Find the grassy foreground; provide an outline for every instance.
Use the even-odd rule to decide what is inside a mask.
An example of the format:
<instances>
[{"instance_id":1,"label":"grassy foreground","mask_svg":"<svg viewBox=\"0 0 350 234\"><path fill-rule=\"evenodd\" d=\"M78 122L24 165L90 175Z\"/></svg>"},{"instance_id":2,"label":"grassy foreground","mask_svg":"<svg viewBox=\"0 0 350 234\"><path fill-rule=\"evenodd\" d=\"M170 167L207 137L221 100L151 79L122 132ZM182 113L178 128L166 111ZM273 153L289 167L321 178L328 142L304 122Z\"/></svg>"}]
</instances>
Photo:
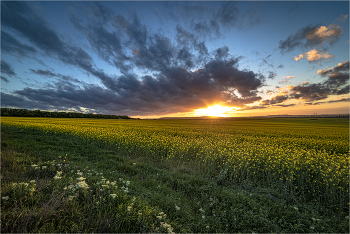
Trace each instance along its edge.
<instances>
[{"instance_id":1,"label":"grassy foreground","mask_svg":"<svg viewBox=\"0 0 350 234\"><path fill-rule=\"evenodd\" d=\"M235 179L234 174L228 176L222 168L216 172L203 168L204 163L198 164L198 160L189 160L185 163L181 163L181 159L176 157L160 160L155 156L146 155L134 148L120 149L123 145L117 145L104 137L99 138L68 132L6 124L10 119L2 120L1 137L1 232L193 232L242 232L246 233L257 232L308 232L346 233L349 231L348 208L340 203L326 203L284 187L279 183L273 181L269 183L256 181L253 177L242 177ZM330 143L337 150L341 149L335 141ZM278 120L270 130L283 123ZM126 124L137 126L138 122L125 122ZM129 147L131 140L125 140L125 145ZM190 122L178 122L182 127ZM90 125L97 122L92 121L83 125ZM335 126L345 127L344 122ZM328 132L337 128L328 127ZM27 121L18 117L17 121ZM39 120L47 124L47 119ZM244 126L255 124L246 122ZM159 122L149 123L148 127ZM255 140L258 136L251 135ZM135 145L140 144L134 139Z\"/></svg>"}]
</instances>

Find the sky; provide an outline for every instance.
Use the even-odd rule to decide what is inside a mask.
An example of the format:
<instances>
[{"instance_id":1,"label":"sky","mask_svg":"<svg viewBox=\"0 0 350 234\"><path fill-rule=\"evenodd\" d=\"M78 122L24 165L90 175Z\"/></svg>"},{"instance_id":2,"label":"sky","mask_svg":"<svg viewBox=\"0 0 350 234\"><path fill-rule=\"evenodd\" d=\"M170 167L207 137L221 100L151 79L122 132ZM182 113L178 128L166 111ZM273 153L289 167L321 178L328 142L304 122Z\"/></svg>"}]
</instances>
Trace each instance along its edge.
<instances>
[{"instance_id":1,"label":"sky","mask_svg":"<svg viewBox=\"0 0 350 234\"><path fill-rule=\"evenodd\" d=\"M1 107L29 109L122 115L138 118L146 118L214 115L231 117L295 114L349 114L349 1L192 1L128 1L85 2L75 1L1 1Z\"/></svg>"}]
</instances>

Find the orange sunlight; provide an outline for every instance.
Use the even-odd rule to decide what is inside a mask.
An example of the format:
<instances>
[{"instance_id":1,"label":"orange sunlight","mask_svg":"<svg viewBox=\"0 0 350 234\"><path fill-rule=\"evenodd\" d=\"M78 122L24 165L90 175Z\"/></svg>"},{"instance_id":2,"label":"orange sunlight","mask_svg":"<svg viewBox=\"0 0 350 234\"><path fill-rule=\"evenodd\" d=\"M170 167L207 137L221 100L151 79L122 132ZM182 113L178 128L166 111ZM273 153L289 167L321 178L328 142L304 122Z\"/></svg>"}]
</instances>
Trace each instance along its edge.
<instances>
[{"instance_id":1,"label":"orange sunlight","mask_svg":"<svg viewBox=\"0 0 350 234\"><path fill-rule=\"evenodd\" d=\"M199 109L195 110L195 114L197 115L206 116L223 117L226 117L228 113L226 112L232 111L233 108L231 107L224 106L226 107L224 107L218 104L217 105L211 106L205 109Z\"/></svg>"}]
</instances>

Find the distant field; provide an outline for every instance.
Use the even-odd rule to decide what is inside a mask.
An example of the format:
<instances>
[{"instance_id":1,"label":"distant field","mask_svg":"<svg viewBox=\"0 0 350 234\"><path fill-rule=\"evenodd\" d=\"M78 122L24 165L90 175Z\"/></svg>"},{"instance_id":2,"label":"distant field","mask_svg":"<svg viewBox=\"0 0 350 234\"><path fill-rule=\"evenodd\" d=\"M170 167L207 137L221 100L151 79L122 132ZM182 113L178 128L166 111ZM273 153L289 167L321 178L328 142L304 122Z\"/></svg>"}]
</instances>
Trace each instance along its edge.
<instances>
[{"instance_id":1,"label":"distant field","mask_svg":"<svg viewBox=\"0 0 350 234\"><path fill-rule=\"evenodd\" d=\"M284 191L298 199L302 204L320 204L315 206L323 206L344 217L348 214L349 196L349 119L242 119L226 120L222 119L194 120L105 120L2 117L1 122L2 128L29 131L42 132L43 138L58 136L62 141L62 152L68 151L75 146L70 145L69 139L80 139L76 149L80 149L92 145L106 149L122 157L132 160L155 161L167 162L180 173L187 174L201 174L206 178L213 180L219 186L227 186L244 184L249 182L254 186L277 189L275 191ZM85 161L96 162L99 156L81 154L76 150L68 155L73 162ZM195 232L211 231L239 231L244 232L250 229L206 229L206 225L204 229L177 229ZM299 229L275 229L271 227L270 231L285 232ZM298 232L309 232L315 229L303 229ZM45 146L50 147L46 138ZM106 170L111 170L106 163ZM319 231L327 232L327 228Z\"/></svg>"}]
</instances>

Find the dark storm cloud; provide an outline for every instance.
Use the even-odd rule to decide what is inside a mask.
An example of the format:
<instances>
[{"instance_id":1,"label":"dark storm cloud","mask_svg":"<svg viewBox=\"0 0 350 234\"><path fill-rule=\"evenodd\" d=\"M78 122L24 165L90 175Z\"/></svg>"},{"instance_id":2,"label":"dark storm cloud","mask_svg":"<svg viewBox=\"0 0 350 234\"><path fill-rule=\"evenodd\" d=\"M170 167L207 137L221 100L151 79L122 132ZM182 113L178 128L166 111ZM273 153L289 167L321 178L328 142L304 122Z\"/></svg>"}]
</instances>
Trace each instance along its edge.
<instances>
[{"instance_id":1,"label":"dark storm cloud","mask_svg":"<svg viewBox=\"0 0 350 234\"><path fill-rule=\"evenodd\" d=\"M278 47L281 51L282 52L288 52L299 46L304 46L303 42L308 34L309 33L317 29L317 26L308 26L306 27L301 29L293 35L291 35L285 40L283 40L279 41L279 47Z\"/></svg>"},{"instance_id":2,"label":"dark storm cloud","mask_svg":"<svg viewBox=\"0 0 350 234\"><path fill-rule=\"evenodd\" d=\"M33 73L41 76L50 77L54 77L61 78L62 81L72 82L81 83L83 83L77 79L72 77L72 76L63 75L59 73L54 73L49 70L44 70L40 69L34 70L36 69L28 69Z\"/></svg>"},{"instance_id":3,"label":"dark storm cloud","mask_svg":"<svg viewBox=\"0 0 350 234\"><path fill-rule=\"evenodd\" d=\"M27 109L40 109L45 110L49 108L47 107L49 106L38 103L37 102L32 100L28 100L21 96L8 94L1 92L1 103L2 107L24 108Z\"/></svg>"},{"instance_id":4,"label":"dark storm cloud","mask_svg":"<svg viewBox=\"0 0 350 234\"><path fill-rule=\"evenodd\" d=\"M299 85L291 87L290 92L291 90L290 97L291 97L295 99L301 99L305 101L314 101L321 100L326 98L332 93L332 89L323 85L324 84L317 83L319 84L309 84Z\"/></svg>"},{"instance_id":5,"label":"dark storm cloud","mask_svg":"<svg viewBox=\"0 0 350 234\"><path fill-rule=\"evenodd\" d=\"M152 70L161 71L165 69L173 64L174 64L175 49L173 45L171 44L171 40L167 37L160 35L155 34L150 37L149 44L147 47L141 47L136 50L133 58L136 66Z\"/></svg>"},{"instance_id":6,"label":"dark storm cloud","mask_svg":"<svg viewBox=\"0 0 350 234\"><path fill-rule=\"evenodd\" d=\"M99 78L104 85L112 90L116 90L115 79L109 76L99 69L93 67L93 61L90 55L82 49L78 47L69 45L60 39L58 35L53 30L49 29L45 22L33 13L25 2L2 2L4 12L2 15L2 21L6 26L11 27L26 37L35 45L48 55L58 59L65 63L78 67Z\"/></svg>"},{"instance_id":7,"label":"dark storm cloud","mask_svg":"<svg viewBox=\"0 0 350 234\"><path fill-rule=\"evenodd\" d=\"M333 90L333 93L337 95L349 94L348 93L350 92L349 85L346 86L342 88Z\"/></svg>"},{"instance_id":8,"label":"dark storm cloud","mask_svg":"<svg viewBox=\"0 0 350 234\"><path fill-rule=\"evenodd\" d=\"M331 87L325 83L319 83L317 84L308 84L293 86L290 89L291 92L289 94L290 97L296 99L300 99L307 102L320 100L325 99L330 95L340 95L349 93L349 86L338 88Z\"/></svg>"},{"instance_id":9,"label":"dark storm cloud","mask_svg":"<svg viewBox=\"0 0 350 234\"><path fill-rule=\"evenodd\" d=\"M340 95L349 93L349 60L339 64L334 67L321 70L317 70L317 74L323 77L328 77L328 79L324 81L319 83L315 83L311 84L307 83L295 86L289 86L290 92L289 97L296 99L300 99L309 102L313 102L319 100L326 99L330 95Z\"/></svg>"},{"instance_id":10,"label":"dark storm cloud","mask_svg":"<svg viewBox=\"0 0 350 234\"><path fill-rule=\"evenodd\" d=\"M192 72L180 67L169 67L163 72L156 76L145 76L140 80L133 75L123 75L117 78L113 83L113 88L105 89L92 85L83 85L83 88L61 84L52 89L34 89L28 88L21 90L17 90L14 94L27 100L32 100L34 104L38 104L52 108L58 106L60 107L73 108L83 107L97 110L101 112L107 112L111 110L117 110L121 113L129 113L157 114L163 113L167 110L172 112L179 111L191 111L195 108L202 107L209 103L213 103L222 102L228 105L233 105L240 106L260 100L262 98L256 95L255 90L263 84L259 75L249 71L240 71L235 67L238 61L234 59L228 62L226 61L213 61L207 64L203 69ZM230 88L235 88L242 96L241 98L237 97ZM8 100L4 105L9 105Z\"/></svg>"},{"instance_id":11,"label":"dark storm cloud","mask_svg":"<svg viewBox=\"0 0 350 234\"><path fill-rule=\"evenodd\" d=\"M1 49L3 54L5 52L22 57L27 57L32 54L36 53L37 51L34 47L20 43L17 39L8 33L4 31L1 31Z\"/></svg>"},{"instance_id":12,"label":"dark storm cloud","mask_svg":"<svg viewBox=\"0 0 350 234\"><path fill-rule=\"evenodd\" d=\"M260 109L264 109L268 107L264 106L244 106L244 107L238 110L238 111L245 110L249 110Z\"/></svg>"},{"instance_id":13,"label":"dark storm cloud","mask_svg":"<svg viewBox=\"0 0 350 234\"><path fill-rule=\"evenodd\" d=\"M264 100L262 101L260 105L269 105L279 103L281 103L287 100L288 100L288 95L280 95L276 96L270 99Z\"/></svg>"},{"instance_id":14,"label":"dark storm cloud","mask_svg":"<svg viewBox=\"0 0 350 234\"><path fill-rule=\"evenodd\" d=\"M9 81L5 76L4 78L1 74L1 80L6 81L4 82L9 83Z\"/></svg>"},{"instance_id":15,"label":"dark storm cloud","mask_svg":"<svg viewBox=\"0 0 350 234\"><path fill-rule=\"evenodd\" d=\"M285 107L289 107L297 105L295 104L275 104L277 105L272 105L274 106Z\"/></svg>"},{"instance_id":16,"label":"dark storm cloud","mask_svg":"<svg viewBox=\"0 0 350 234\"><path fill-rule=\"evenodd\" d=\"M302 49L309 48L319 46L327 42L332 45L339 39L343 31L339 26L332 24L327 27L318 25L314 26L310 25L297 31L294 35L290 35L287 39L279 41L279 48L282 53L291 51L298 47L304 48Z\"/></svg>"},{"instance_id":17,"label":"dark storm cloud","mask_svg":"<svg viewBox=\"0 0 350 234\"><path fill-rule=\"evenodd\" d=\"M226 46L219 48L214 51L215 59L224 59L228 57L229 55L228 50L229 52L229 48Z\"/></svg>"},{"instance_id":18,"label":"dark storm cloud","mask_svg":"<svg viewBox=\"0 0 350 234\"><path fill-rule=\"evenodd\" d=\"M49 70L45 70L39 69L35 70L33 69L29 69L31 72L36 74L39 75L50 77L55 77L58 76Z\"/></svg>"},{"instance_id":19,"label":"dark storm cloud","mask_svg":"<svg viewBox=\"0 0 350 234\"><path fill-rule=\"evenodd\" d=\"M23 2L2 2L1 5L2 7L1 11L2 15L1 16L2 24L5 28L8 27L14 29L21 34L29 39L29 41L35 45L39 48L48 53L54 53L61 50L65 49L64 45L57 35L53 30L49 29L48 25L40 18L32 12L27 3Z\"/></svg>"},{"instance_id":20,"label":"dark storm cloud","mask_svg":"<svg viewBox=\"0 0 350 234\"><path fill-rule=\"evenodd\" d=\"M15 91L13 95L2 94L5 100L1 105L8 106L16 105L23 108L58 109L72 108L79 109L83 107L105 113L116 112L130 115L143 114L155 114L190 111L194 109L221 102L231 106L242 106L262 99L257 94L257 89L263 86L264 76L251 71L238 69L239 58L231 57L227 46L209 52L203 40L199 40L199 36L177 26L177 35L175 43L160 33L151 33L140 21L135 13L130 20L121 15L115 16L106 9L93 3L89 5L93 16L87 21L81 21L77 18L71 16L71 21L78 30L85 35L91 46L101 58L120 69L122 75L109 75L95 65L92 57L83 49L71 43L66 42L29 8L25 2L2 2L4 23L7 27L15 30L28 40L45 55L69 65L74 66L96 77L101 81L105 88L95 85L88 85L81 82L78 86L74 84L77 80L69 76L65 76L49 70L29 69L33 73L43 76L60 78L59 82L55 82L48 88L27 88ZM132 73L135 67L149 70L152 75L140 77ZM220 22L228 25L233 23L229 11L225 13ZM115 31L110 31L98 24L102 23L114 26ZM196 64L201 64L200 68L194 71L188 70ZM234 92L240 93L239 98ZM99 15L103 15L101 20Z\"/></svg>"},{"instance_id":21,"label":"dark storm cloud","mask_svg":"<svg viewBox=\"0 0 350 234\"><path fill-rule=\"evenodd\" d=\"M13 67L8 63L5 61L1 60L1 73L7 74L9 76L14 76L17 74L14 71Z\"/></svg>"},{"instance_id":22,"label":"dark storm cloud","mask_svg":"<svg viewBox=\"0 0 350 234\"><path fill-rule=\"evenodd\" d=\"M304 106L311 105L319 105L325 103L323 102L304 102L303 104Z\"/></svg>"},{"instance_id":23,"label":"dark storm cloud","mask_svg":"<svg viewBox=\"0 0 350 234\"><path fill-rule=\"evenodd\" d=\"M326 102L329 103L343 102L349 102L350 100L349 98L343 98L338 100L333 100Z\"/></svg>"}]
</instances>

